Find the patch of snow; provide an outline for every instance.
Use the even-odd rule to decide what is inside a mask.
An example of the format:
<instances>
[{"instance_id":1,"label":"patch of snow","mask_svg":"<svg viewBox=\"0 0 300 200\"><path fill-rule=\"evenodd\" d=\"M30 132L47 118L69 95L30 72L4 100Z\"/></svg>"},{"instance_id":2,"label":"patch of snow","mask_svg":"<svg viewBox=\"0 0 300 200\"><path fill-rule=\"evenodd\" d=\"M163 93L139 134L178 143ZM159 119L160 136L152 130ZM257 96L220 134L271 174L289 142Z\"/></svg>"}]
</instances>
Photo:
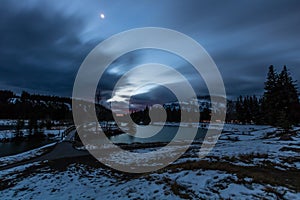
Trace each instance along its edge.
<instances>
[{"instance_id":1,"label":"patch of snow","mask_svg":"<svg viewBox=\"0 0 300 200\"><path fill-rule=\"evenodd\" d=\"M9 156L4 157L0 157L0 167L4 166L18 162L32 158L33 158L40 155L44 153L45 149L49 147L53 146L57 143L53 143L31 150L30 150L20 154Z\"/></svg>"}]
</instances>

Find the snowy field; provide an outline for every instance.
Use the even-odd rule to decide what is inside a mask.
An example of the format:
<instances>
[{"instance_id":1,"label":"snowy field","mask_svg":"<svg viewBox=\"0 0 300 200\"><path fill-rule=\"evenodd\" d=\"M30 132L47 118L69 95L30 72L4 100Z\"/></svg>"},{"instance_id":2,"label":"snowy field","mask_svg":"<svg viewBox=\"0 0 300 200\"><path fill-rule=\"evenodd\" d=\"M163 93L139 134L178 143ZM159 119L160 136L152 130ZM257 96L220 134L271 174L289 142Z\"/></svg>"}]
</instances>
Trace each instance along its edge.
<instances>
[{"instance_id":1,"label":"snowy field","mask_svg":"<svg viewBox=\"0 0 300 200\"><path fill-rule=\"evenodd\" d=\"M57 138L59 139L61 134L66 127L59 127L59 129L54 128L52 129L47 129L45 128L40 130L43 134L47 136L51 136L51 138ZM0 140L3 139L9 139L14 138L16 134L15 130L0 130ZM30 133L28 129L24 129L20 130L23 134L24 138L25 137L31 134Z\"/></svg>"},{"instance_id":2,"label":"snowy field","mask_svg":"<svg viewBox=\"0 0 300 200\"><path fill-rule=\"evenodd\" d=\"M33 158L34 158L41 155L47 151L49 147L55 146L56 142L52 142L54 143L48 144L46 145L39 148L38 148L18 154L10 156L2 157L0 157L0 167L1 167L15 163L19 162Z\"/></svg>"},{"instance_id":3,"label":"snowy field","mask_svg":"<svg viewBox=\"0 0 300 200\"><path fill-rule=\"evenodd\" d=\"M1 119L0 122L0 126L13 126L17 124L17 120L13 120L7 119L3 120L5 119Z\"/></svg>"},{"instance_id":4,"label":"snowy field","mask_svg":"<svg viewBox=\"0 0 300 200\"><path fill-rule=\"evenodd\" d=\"M283 139L278 136L279 131L275 128L268 126L242 125L233 125L227 124L216 145L209 155L202 159L199 158L199 144L195 143L182 157L164 169L150 173L134 175L114 171L89 158L79 158L37 162L8 169L0 170L0 195L1 199L300 199L300 132L298 128L294 128L294 132L288 139ZM25 157L37 157L44 147L23 154L10 157L0 158L0 163L4 166L20 160ZM174 145L163 156L167 156L181 146ZM110 159L122 159L121 155L114 155ZM144 151L160 147L150 147L136 151ZM125 162L138 162L135 157Z\"/></svg>"}]
</instances>

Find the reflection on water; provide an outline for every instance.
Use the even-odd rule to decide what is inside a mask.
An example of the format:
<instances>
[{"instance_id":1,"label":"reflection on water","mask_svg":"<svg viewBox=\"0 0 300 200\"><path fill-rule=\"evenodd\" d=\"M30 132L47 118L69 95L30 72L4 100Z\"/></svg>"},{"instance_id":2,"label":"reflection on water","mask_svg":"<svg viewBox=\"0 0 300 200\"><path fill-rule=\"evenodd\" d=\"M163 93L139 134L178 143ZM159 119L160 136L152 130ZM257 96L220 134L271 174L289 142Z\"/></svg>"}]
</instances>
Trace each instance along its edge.
<instances>
[{"instance_id":1,"label":"reflection on water","mask_svg":"<svg viewBox=\"0 0 300 200\"><path fill-rule=\"evenodd\" d=\"M165 142L170 142L175 136L178 130L178 127L174 126L164 126L163 128L160 126L154 126L150 125L148 126L142 127L138 127L136 131L136 134L133 136L129 134L122 134L110 137L110 140L115 143L124 143L128 144L135 143L144 143ZM182 128L183 134L181 135L182 136L177 138L177 140L185 140L191 135L192 129L191 127L184 127ZM206 129L198 128L197 135L196 134L195 140L201 140L204 138L207 131ZM157 134L153 135L153 131L155 133L159 130L160 130ZM151 137L146 137L149 136Z\"/></svg>"},{"instance_id":2,"label":"reflection on water","mask_svg":"<svg viewBox=\"0 0 300 200\"><path fill-rule=\"evenodd\" d=\"M33 149L40 147L53 142L53 140L45 139L29 139L31 140L17 141L5 143L0 143L0 157L12 155L20 153Z\"/></svg>"},{"instance_id":3,"label":"reflection on water","mask_svg":"<svg viewBox=\"0 0 300 200\"><path fill-rule=\"evenodd\" d=\"M150 125L148 126L141 126L137 127L136 132L134 136L126 133L118 135L112 136L110 138L111 141L115 143L122 143L126 144L139 143L145 143L166 142L170 142L175 136L178 130L178 126L156 126ZM50 143L54 140L44 139L29 139L31 140L17 141L5 143L0 143L0 157L12 155L24 152L32 149L37 148ZM180 140L186 140L191 134L193 127L182 127L182 135L175 139ZM199 128L196 135L195 140L202 140L205 136L207 131L206 129ZM99 139L99 135L97 135L97 139L92 142L95 143L103 143ZM158 133L154 135L153 133Z\"/></svg>"}]
</instances>

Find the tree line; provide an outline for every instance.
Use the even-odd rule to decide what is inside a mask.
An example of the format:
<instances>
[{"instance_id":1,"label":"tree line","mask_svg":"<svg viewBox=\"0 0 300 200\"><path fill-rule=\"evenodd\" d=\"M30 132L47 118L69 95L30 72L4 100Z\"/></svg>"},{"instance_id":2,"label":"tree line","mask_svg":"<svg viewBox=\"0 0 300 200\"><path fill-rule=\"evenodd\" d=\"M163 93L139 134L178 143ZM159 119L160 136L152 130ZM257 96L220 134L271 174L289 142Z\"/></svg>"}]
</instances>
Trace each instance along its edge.
<instances>
[{"instance_id":1,"label":"tree line","mask_svg":"<svg viewBox=\"0 0 300 200\"><path fill-rule=\"evenodd\" d=\"M286 66L284 66L281 72L277 73L272 64L269 69L265 83L264 92L261 97L253 96L239 96L236 101L228 101L227 106L227 114L226 121L230 122L264 124L271 125L288 129L292 126L300 123L300 106L296 83L292 78ZM24 91L19 97L11 91L5 90L0 92L0 119L31 119L34 127L36 119L65 120L72 120L71 105L72 107L72 99L67 97L50 96L35 94L30 94ZM149 112L156 113L162 112L158 109L165 109L167 120L169 122L181 122L181 115L185 112L193 112L193 109L187 110L183 110L170 106L166 106L157 108L148 106L144 110L136 111L129 113L134 122L146 124L150 123ZM96 112L99 121L114 121L111 111L98 103L96 106ZM201 110L200 115L200 121L209 121L212 113L211 107L208 107ZM83 110L92 109L90 103L84 101L80 104ZM81 119L85 121L89 119Z\"/></svg>"},{"instance_id":2,"label":"tree line","mask_svg":"<svg viewBox=\"0 0 300 200\"><path fill-rule=\"evenodd\" d=\"M300 106L296 83L293 79L286 66L284 66L281 72L277 73L273 65L270 65L265 83L264 92L261 97L253 96L240 96L234 101L228 99L227 105L226 122L240 123L245 124L252 124L271 125L277 127L281 127L288 131L292 126L300 123ZM135 123L149 124L151 120L149 117L149 111L154 113L164 108L147 107L144 110L132 112L131 117ZM193 109L187 110L183 110L179 109L174 106L164 106L167 117L166 122L181 122L181 116L182 112L192 112ZM201 110L200 115L200 122L209 121L213 111L208 107ZM219 110L212 114L218 115Z\"/></svg>"},{"instance_id":3,"label":"tree line","mask_svg":"<svg viewBox=\"0 0 300 200\"><path fill-rule=\"evenodd\" d=\"M160 115L163 111L161 110L164 109L165 111L166 117L165 121L168 122L195 122L193 120L195 116L196 112L192 109L187 110L183 110L179 108L170 106L158 107L153 107L145 106L147 107L143 110L139 111L133 111L130 115L133 121L138 124L148 124L151 122L161 122ZM206 121L210 121L211 116L211 112L209 108L204 108L200 113L199 119L201 122ZM153 116L153 117L157 117L159 119L150 119L149 113L151 112ZM182 120L181 117L182 115L186 116L186 117L185 121Z\"/></svg>"},{"instance_id":4,"label":"tree line","mask_svg":"<svg viewBox=\"0 0 300 200\"><path fill-rule=\"evenodd\" d=\"M248 123L263 124L272 125L277 127L281 127L287 130L291 128L291 126L296 125L300 123L300 111L299 94L298 96L296 81L294 81L286 66L284 66L281 72L277 73L273 65L271 65L267 75L267 79L265 83L264 92L263 96L259 98L255 96L238 97L235 103L231 101L228 105L229 109L227 115L227 120L235 120L242 123Z\"/></svg>"},{"instance_id":5,"label":"tree line","mask_svg":"<svg viewBox=\"0 0 300 200\"><path fill-rule=\"evenodd\" d=\"M2 90L0 93L0 119L40 119L63 120L68 120L72 119L71 108L71 98L52 96L34 94L30 94L24 91L22 93L20 96L17 95L11 91L6 90Z\"/></svg>"}]
</instances>

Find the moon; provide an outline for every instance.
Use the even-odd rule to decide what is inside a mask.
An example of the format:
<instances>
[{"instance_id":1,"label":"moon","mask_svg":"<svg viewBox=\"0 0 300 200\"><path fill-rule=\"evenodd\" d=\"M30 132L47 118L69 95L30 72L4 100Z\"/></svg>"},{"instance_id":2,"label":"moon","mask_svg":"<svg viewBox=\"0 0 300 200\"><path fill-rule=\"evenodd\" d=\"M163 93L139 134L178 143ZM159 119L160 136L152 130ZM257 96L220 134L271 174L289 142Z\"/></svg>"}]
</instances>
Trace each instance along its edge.
<instances>
[{"instance_id":1,"label":"moon","mask_svg":"<svg viewBox=\"0 0 300 200\"><path fill-rule=\"evenodd\" d=\"M106 18L105 17L105 16L102 12L100 15L101 20L102 19Z\"/></svg>"}]
</instances>

